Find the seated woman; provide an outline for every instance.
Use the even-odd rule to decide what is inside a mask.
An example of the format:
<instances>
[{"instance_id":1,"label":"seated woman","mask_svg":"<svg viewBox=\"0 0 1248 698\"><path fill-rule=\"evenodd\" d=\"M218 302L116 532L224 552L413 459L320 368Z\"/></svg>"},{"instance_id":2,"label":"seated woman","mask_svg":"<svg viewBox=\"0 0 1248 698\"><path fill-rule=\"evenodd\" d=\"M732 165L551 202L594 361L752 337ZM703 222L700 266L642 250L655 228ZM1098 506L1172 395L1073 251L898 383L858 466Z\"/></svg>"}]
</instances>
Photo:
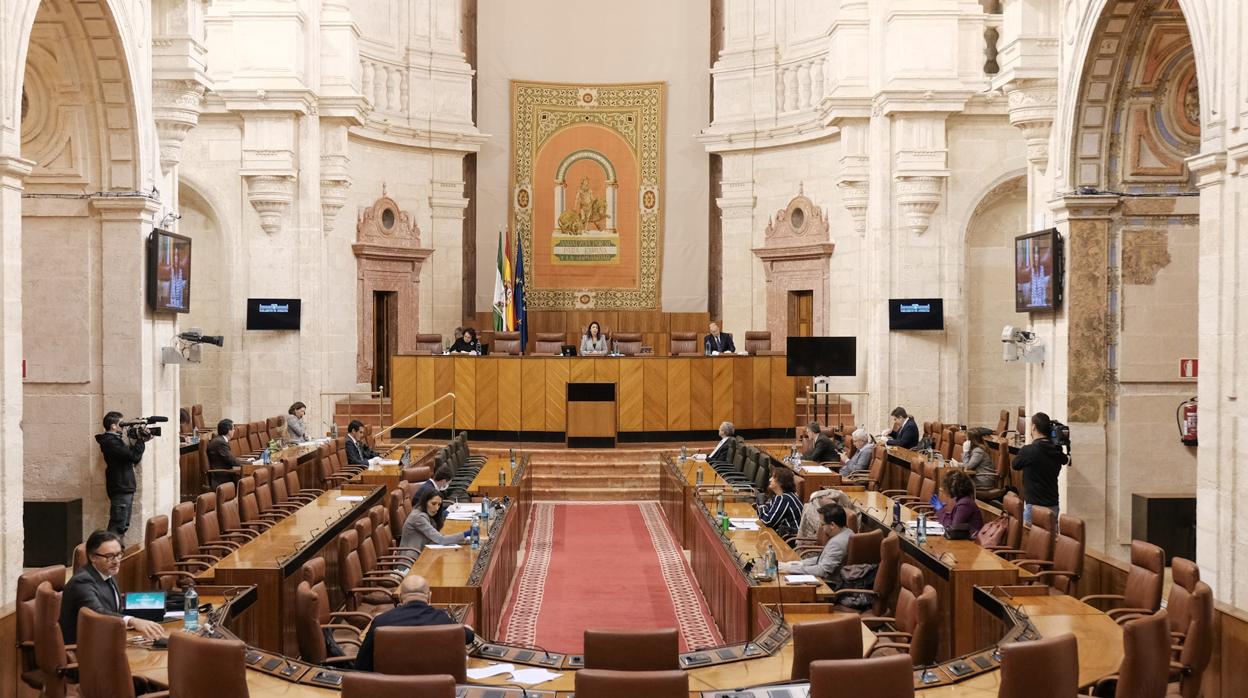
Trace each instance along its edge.
<instances>
[{"instance_id":1,"label":"seated woman","mask_svg":"<svg viewBox=\"0 0 1248 698\"><path fill-rule=\"evenodd\" d=\"M404 523L399 547L416 549L420 553L426 544L447 545L458 544L467 540L470 534L468 530L453 535L444 535L440 533L439 513L443 499L435 487L422 491L415 508Z\"/></svg>"},{"instance_id":2,"label":"seated woman","mask_svg":"<svg viewBox=\"0 0 1248 698\"><path fill-rule=\"evenodd\" d=\"M968 527L970 537L974 538L983 526L983 519L975 497L975 488L969 476L958 470L954 470L945 475L942 489L946 495L937 510L937 519L947 529L953 526L964 525Z\"/></svg>"},{"instance_id":3,"label":"seated woman","mask_svg":"<svg viewBox=\"0 0 1248 698\"><path fill-rule=\"evenodd\" d=\"M802 511L802 505L796 494L796 483L793 471L783 468L772 468L768 489L770 496L765 503L757 507L759 518L783 538L788 538L796 534Z\"/></svg>"},{"instance_id":4,"label":"seated woman","mask_svg":"<svg viewBox=\"0 0 1248 698\"><path fill-rule=\"evenodd\" d=\"M450 348L448 353L466 353L476 355L481 354L481 347L475 329L471 328L465 328L462 337L458 338Z\"/></svg>"},{"instance_id":5,"label":"seated woman","mask_svg":"<svg viewBox=\"0 0 1248 698\"><path fill-rule=\"evenodd\" d=\"M588 326L584 335L582 338L579 352L581 356L592 355L606 355L608 352L608 346L607 339L602 335L600 326L597 321L591 321Z\"/></svg>"},{"instance_id":6,"label":"seated woman","mask_svg":"<svg viewBox=\"0 0 1248 698\"><path fill-rule=\"evenodd\" d=\"M974 486L979 489L989 490L997 487L997 474L996 467L988 453L984 437L991 432L987 428L977 427L970 429L967 433L967 439L964 443L964 468L971 473Z\"/></svg>"},{"instance_id":7,"label":"seated woman","mask_svg":"<svg viewBox=\"0 0 1248 698\"><path fill-rule=\"evenodd\" d=\"M285 420L286 438L287 443L296 443L307 441L306 428L304 424L303 419L306 413L306 405L299 400L292 404L288 410L288 414Z\"/></svg>"}]
</instances>

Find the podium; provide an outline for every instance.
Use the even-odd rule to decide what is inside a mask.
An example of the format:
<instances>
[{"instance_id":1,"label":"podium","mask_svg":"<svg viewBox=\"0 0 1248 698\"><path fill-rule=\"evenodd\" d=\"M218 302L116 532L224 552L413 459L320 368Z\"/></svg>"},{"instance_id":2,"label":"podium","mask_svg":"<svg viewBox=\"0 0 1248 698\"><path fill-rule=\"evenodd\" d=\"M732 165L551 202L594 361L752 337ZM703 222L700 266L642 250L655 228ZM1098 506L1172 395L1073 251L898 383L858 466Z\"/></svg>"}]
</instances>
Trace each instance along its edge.
<instances>
[{"instance_id":1,"label":"podium","mask_svg":"<svg viewBox=\"0 0 1248 698\"><path fill-rule=\"evenodd\" d=\"M569 382L567 386L566 399L566 412L567 418L565 435L566 445L570 448L615 448L617 434L616 383L575 383Z\"/></svg>"}]
</instances>

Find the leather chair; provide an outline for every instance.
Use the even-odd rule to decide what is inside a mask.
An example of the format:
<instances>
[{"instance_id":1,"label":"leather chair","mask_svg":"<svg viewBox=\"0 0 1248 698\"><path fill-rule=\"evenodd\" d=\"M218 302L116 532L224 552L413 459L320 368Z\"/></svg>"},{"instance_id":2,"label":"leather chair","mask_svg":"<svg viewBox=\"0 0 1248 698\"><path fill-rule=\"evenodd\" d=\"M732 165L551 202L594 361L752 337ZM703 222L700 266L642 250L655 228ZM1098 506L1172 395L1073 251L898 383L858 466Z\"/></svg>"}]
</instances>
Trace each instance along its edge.
<instances>
[{"instance_id":1,"label":"leather chair","mask_svg":"<svg viewBox=\"0 0 1248 698\"><path fill-rule=\"evenodd\" d=\"M257 493L258 488L255 478L251 476L240 478L238 485L239 513L244 523L261 522L275 524L285 518L285 514L274 511L263 512L260 507L259 500Z\"/></svg>"},{"instance_id":2,"label":"leather chair","mask_svg":"<svg viewBox=\"0 0 1248 698\"><path fill-rule=\"evenodd\" d=\"M313 500L323 494L323 490L314 488L302 488L301 481L296 462L294 459L285 459L286 470L285 474L286 488L292 498L303 497L309 497Z\"/></svg>"},{"instance_id":3,"label":"leather chair","mask_svg":"<svg viewBox=\"0 0 1248 698\"><path fill-rule=\"evenodd\" d=\"M772 348L771 335L770 331L748 331L744 333L745 349L747 354L754 355L760 352L770 352Z\"/></svg>"},{"instance_id":4,"label":"leather chair","mask_svg":"<svg viewBox=\"0 0 1248 698\"><path fill-rule=\"evenodd\" d=\"M865 659L823 660L812 663L810 668L811 682L809 698L840 698L850 693L856 698L905 698L914 696L913 675L910 663L905 655L894 655L879 658ZM847 687L852 687L852 691L846 691Z\"/></svg>"},{"instance_id":5,"label":"leather chair","mask_svg":"<svg viewBox=\"0 0 1248 698\"><path fill-rule=\"evenodd\" d=\"M996 482L993 488L985 489L976 488L976 498L983 501L993 502L1002 500L1010 495L1008 488L1010 484L1010 455L1008 443L1001 442L995 450L989 449L994 463L996 474ZM1021 523L1021 513L1018 519Z\"/></svg>"},{"instance_id":6,"label":"leather chair","mask_svg":"<svg viewBox=\"0 0 1248 698\"><path fill-rule=\"evenodd\" d=\"M618 671L662 671L679 669L679 638L677 629L673 628L635 631L618 630L584 630L584 668Z\"/></svg>"},{"instance_id":7,"label":"leather chair","mask_svg":"<svg viewBox=\"0 0 1248 698\"><path fill-rule=\"evenodd\" d=\"M1132 540L1130 553L1131 567L1127 576L1123 595L1103 594L1085 596L1081 600L1085 603L1107 601L1118 602L1118 606L1106 611L1109 616L1122 623L1122 616L1154 614L1160 606L1161 595L1164 578L1164 552L1160 547L1143 541ZM1033 523L1036 509L1033 507Z\"/></svg>"},{"instance_id":8,"label":"leather chair","mask_svg":"<svg viewBox=\"0 0 1248 698\"><path fill-rule=\"evenodd\" d=\"M195 515L196 531L201 543L206 544L218 544L236 549L256 536L255 532L247 531L225 532L221 530L219 517L217 511L216 493L209 492L198 496L195 501Z\"/></svg>"},{"instance_id":9,"label":"leather chair","mask_svg":"<svg viewBox=\"0 0 1248 698\"><path fill-rule=\"evenodd\" d=\"M146 520L144 543L145 561L149 580L153 588L168 591L177 586L186 586L194 583L195 574L211 568L211 562L196 559L180 562L176 561L173 549L173 541L169 534L169 521L167 516L159 515Z\"/></svg>"},{"instance_id":10,"label":"leather chair","mask_svg":"<svg viewBox=\"0 0 1248 698\"><path fill-rule=\"evenodd\" d=\"M699 356L703 354L699 351L697 334L694 332L672 332L670 336L670 354L673 356Z\"/></svg>"},{"instance_id":11,"label":"leather chair","mask_svg":"<svg viewBox=\"0 0 1248 698\"><path fill-rule=\"evenodd\" d=\"M322 488L329 489L338 487L354 478L357 472L341 469L336 461L335 455L338 451L335 444L330 443L319 447L316 465L316 471L321 483Z\"/></svg>"},{"instance_id":12,"label":"leather chair","mask_svg":"<svg viewBox=\"0 0 1248 698\"><path fill-rule=\"evenodd\" d=\"M272 488L272 471L270 467L260 467L255 469L251 477L254 479L256 500L260 511L262 515L271 513L278 514L284 517L302 508L301 504L290 502L280 505L275 501Z\"/></svg>"},{"instance_id":13,"label":"leather chair","mask_svg":"<svg viewBox=\"0 0 1248 698\"><path fill-rule=\"evenodd\" d=\"M500 355L519 355L523 353L523 348L521 344L521 332L495 332L493 342L490 347L491 354Z\"/></svg>"},{"instance_id":14,"label":"leather chair","mask_svg":"<svg viewBox=\"0 0 1248 698\"><path fill-rule=\"evenodd\" d=\"M205 423L203 413L203 404L194 404L191 408L191 413L192 425L194 429L199 430L205 429Z\"/></svg>"},{"instance_id":15,"label":"leather chair","mask_svg":"<svg viewBox=\"0 0 1248 698\"><path fill-rule=\"evenodd\" d=\"M1026 531L1025 543L1023 549L1005 550L993 550L999 555L1008 559L1015 559L1033 562L1038 561L1051 562L1053 558L1054 542L1054 517L1051 509L1039 506L1033 506L1031 527Z\"/></svg>"},{"instance_id":16,"label":"leather chair","mask_svg":"<svg viewBox=\"0 0 1248 698\"><path fill-rule=\"evenodd\" d=\"M206 638L192 634L175 632L170 635L168 645L168 662L169 694L178 698L218 698L225 696L232 698L248 698L249 694L244 659L246 648L243 642L236 640Z\"/></svg>"},{"instance_id":17,"label":"leather chair","mask_svg":"<svg viewBox=\"0 0 1248 698\"><path fill-rule=\"evenodd\" d=\"M289 465L284 461L275 463L271 467L271 474L270 487L272 492L274 504L280 506L291 504L301 507L305 506L315 500L319 496L309 493L303 493L296 490L292 493L287 476Z\"/></svg>"},{"instance_id":18,"label":"leather chair","mask_svg":"<svg viewBox=\"0 0 1248 698\"><path fill-rule=\"evenodd\" d=\"M999 698L1044 698L1060 696L1074 696L1078 693L1079 672L1077 639L1073 634L1067 633L1061 635L1032 641L1007 643L1000 646L1001 660Z\"/></svg>"},{"instance_id":19,"label":"leather chair","mask_svg":"<svg viewBox=\"0 0 1248 698\"><path fill-rule=\"evenodd\" d=\"M850 659L862 659L863 653L861 622L857 614L838 614L827 620L798 623L792 626L793 660L791 671L791 680L800 681L809 679L809 669L811 662L819 660Z\"/></svg>"},{"instance_id":20,"label":"leather chair","mask_svg":"<svg viewBox=\"0 0 1248 698\"><path fill-rule=\"evenodd\" d=\"M872 589L843 589L833 592L833 600L841 599L851 594L869 594L874 598L869 613L875 617L886 617L890 611L892 600L897 590L900 571L900 539L896 532L890 532L879 545L879 561ZM857 612L859 609L848 609Z\"/></svg>"},{"instance_id":21,"label":"leather chair","mask_svg":"<svg viewBox=\"0 0 1248 698\"><path fill-rule=\"evenodd\" d=\"M42 581L37 588L33 604L33 621L32 658L41 690L41 698L64 698L67 693L68 674L76 667L69 662L68 651L59 621L61 612L62 591L55 590L51 582Z\"/></svg>"},{"instance_id":22,"label":"leather chair","mask_svg":"<svg viewBox=\"0 0 1248 698\"><path fill-rule=\"evenodd\" d=\"M417 334L415 338L416 345L414 353L418 355L439 355L445 353L443 338L440 334Z\"/></svg>"},{"instance_id":23,"label":"leather chair","mask_svg":"<svg viewBox=\"0 0 1248 698\"><path fill-rule=\"evenodd\" d=\"M355 658L354 654L340 657L329 657L325 633L327 629L339 645L350 645L355 647L357 652L360 645L359 628L346 623L322 623L320 619L330 612L322 606L318 594L312 590L307 580L298 582L295 598L296 615L295 622L296 639L301 659L312 664L329 666L350 664Z\"/></svg>"},{"instance_id":24,"label":"leather chair","mask_svg":"<svg viewBox=\"0 0 1248 698\"><path fill-rule=\"evenodd\" d=\"M214 564L221 558L233 552L237 547L216 543L203 544L199 539L196 527L193 504L188 501L175 505L172 512L171 528L175 560L181 562L201 560Z\"/></svg>"},{"instance_id":25,"label":"leather chair","mask_svg":"<svg viewBox=\"0 0 1248 698\"><path fill-rule=\"evenodd\" d=\"M556 356L561 354L562 347L566 342L566 338L563 333L545 332L538 332L535 336L535 344L534 355Z\"/></svg>"},{"instance_id":26,"label":"leather chair","mask_svg":"<svg viewBox=\"0 0 1248 698\"><path fill-rule=\"evenodd\" d=\"M347 609L374 615L395 605L392 588L397 584L392 576L365 575L358 552L360 538L354 529L339 533L337 540L338 566L340 587L348 601Z\"/></svg>"},{"instance_id":27,"label":"leather chair","mask_svg":"<svg viewBox=\"0 0 1248 698\"><path fill-rule=\"evenodd\" d=\"M842 478L845 485L861 485L872 491L878 490L883 480L887 459L887 448L876 444L873 448L870 464L866 472L856 472Z\"/></svg>"},{"instance_id":28,"label":"leather chair","mask_svg":"<svg viewBox=\"0 0 1248 698\"><path fill-rule=\"evenodd\" d=\"M1021 548L1024 529L1023 519L1024 503L1018 495L1011 492L1005 495L1002 501L1003 516L1008 519L1006 538L1003 545L991 546L984 546L988 550L994 551L1016 550Z\"/></svg>"},{"instance_id":29,"label":"leather chair","mask_svg":"<svg viewBox=\"0 0 1248 698\"><path fill-rule=\"evenodd\" d=\"M574 685L576 698L636 698L641 695L650 698L687 698L689 694L688 675L683 671L678 670L658 671L620 671L597 669L583 669L576 672Z\"/></svg>"},{"instance_id":30,"label":"leather chair","mask_svg":"<svg viewBox=\"0 0 1248 698\"><path fill-rule=\"evenodd\" d=\"M136 698L136 693L147 695L165 688L154 682L142 679L136 681L131 673L126 651L127 645L126 632L122 618L118 616L102 615L84 607L79 614L77 629L78 647L79 692L82 698Z\"/></svg>"},{"instance_id":31,"label":"leather chair","mask_svg":"<svg viewBox=\"0 0 1248 698\"><path fill-rule=\"evenodd\" d=\"M881 650L893 650L910 654L911 663L918 666L930 664L935 660L938 640L938 600L935 588L925 584L919 568L903 562L900 574L901 587L898 596L895 615L891 618L867 617L862 618L864 623L873 624L879 623L891 626L892 630L875 630L876 634L885 641L877 643L871 650L872 655Z\"/></svg>"},{"instance_id":32,"label":"leather chair","mask_svg":"<svg viewBox=\"0 0 1248 698\"><path fill-rule=\"evenodd\" d=\"M366 576L380 580L386 578L393 579L392 583L380 582L381 586L396 586L402 581L406 570L411 564L411 560L403 557L384 557L379 553L373 536L374 530L371 519L366 516L354 522L352 527L357 536L357 546L356 550L362 571Z\"/></svg>"},{"instance_id":33,"label":"leather chair","mask_svg":"<svg viewBox=\"0 0 1248 698\"><path fill-rule=\"evenodd\" d=\"M1199 567L1192 561L1175 556L1170 563L1172 582L1166 603L1172 639L1178 644L1182 644L1191 618L1190 607L1191 597L1200 581Z\"/></svg>"},{"instance_id":34,"label":"leather chair","mask_svg":"<svg viewBox=\"0 0 1248 698\"><path fill-rule=\"evenodd\" d=\"M207 446L210 439L206 437L201 439L198 445L198 460L200 471L200 489L204 491L210 491L217 485L224 482L236 482L240 475L239 470L227 468L211 468L207 454Z\"/></svg>"},{"instance_id":35,"label":"leather chair","mask_svg":"<svg viewBox=\"0 0 1248 698\"><path fill-rule=\"evenodd\" d=\"M1029 582L1045 582L1058 593L1070 595L1077 595L1078 584L1084 570L1084 555L1086 544L1085 522L1078 517L1062 514L1059 518L1059 532L1055 539L1052 562L1040 560L1016 560L1015 564L1037 574Z\"/></svg>"},{"instance_id":36,"label":"leather chair","mask_svg":"<svg viewBox=\"0 0 1248 698\"><path fill-rule=\"evenodd\" d=\"M1196 582L1188 603L1189 622L1179 651L1178 668L1171 676L1171 681L1175 678L1174 673L1178 674L1178 694L1184 698L1200 698L1203 676L1211 660L1213 643L1214 602L1211 589L1205 582ZM1171 696L1176 691L1171 690Z\"/></svg>"},{"instance_id":37,"label":"leather chair","mask_svg":"<svg viewBox=\"0 0 1248 698\"><path fill-rule=\"evenodd\" d=\"M913 512L929 514L934 513L934 508L930 503L932 497L936 494L939 477L940 464L936 461L924 463L922 468L923 478L917 500L909 505Z\"/></svg>"},{"instance_id":38,"label":"leather chair","mask_svg":"<svg viewBox=\"0 0 1248 698\"><path fill-rule=\"evenodd\" d=\"M367 613L355 611L333 611L330 603L327 585L325 584L326 563L323 557L314 557L303 564L300 569L300 582L308 583L310 591L317 596L316 619L321 626L327 626L338 623L348 623L355 628L364 629L371 621L374 616ZM353 635L358 641L359 637L358 631Z\"/></svg>"},{"instance_id":39,"label":"leather chair","mask_svg":"<svg viewBox=\"0 0 1248 698\"><path fill-rule=\"evenodd\" d=\"M243 521L241 502L237 494L238 489L236 483L223 483L216 488L217 502L217 512L219 523L223 531L232 532L253 531L259 533L271 527L273 522L256 520L248 521Z\"/></svg>"},{"instance_id":40,"label":"leather chair","mask_svg":"<svg viewBox=\"0 0 1248 698\"><path fill-rule=\"evenodd\" d=\"M342 698L409 698L416 696L423 698L456 698L456 686L454 678L448 675L406 676L389 676L378 674L354 672L343 675Z\"/></svg>"},{"instance_id":41,"label":"leather chair","mask_svg":"<svg viewBox=\"0 0 1248 698\"><path fill-rule=\"evenodd\" d=\"M83 569L88 563L85 543L81 543L74 547L72 558L72 572L75 574Z\"/></svg>"},{"instance_id":42,"label":"leather chair","mask_svg":"<svg viewBox=\"0 0 1248 698\"><path fill-rule=\"evenodd\" d=\"M873 529L867 532L851 534L846 550L846 556L843 564L876 564L880 562L881 548L884 538L884 531L880 529Z\"/></svg>"},{"instance_id":43,"label":"leather chair","mask_svg":"<svg viewBox=\"0 0 1248 698\"><path fill-rule=\"evenodd\" d=\"M22 681L35 690L42 688L44 679L35 662L36 591L45 581L55 593L62 591L67 577L67 568L63 565L54 565L24 572L19 576L16 594L16 639L19 650L19 664L18 668Z\"/></svg>"},{"instance_id":44,"label":"leather chair","mask_svg":"<svg viewBox=\"0 0 1248 698\"><path fill-rule=\"evenodd\" d=\"M429 479L432 475L432 469L428 466L411 466L400 469L400 480L412 483L419 485Z\"/></svg>"},{"instance_id":45,"label":"leather chair","mask_svg":"<svg viewBox=\"0 0 1248 698\"><path fill-rule=\"evenodd\" d=\"M910 471L905 489L885 490L881 493L905 504L912 502L920 502L919 497L923 484L923 476L924 468L927 462L924 457L916 454L910 461Z\"/></svg>"},{"instance_id":46,"label":"leather chair","mask_svg":"<svg viewBox=\"0 0 1248 698\"><path fill-rule=\"evenodd\" d=\"M1167 694L1170 671L1170 648L1167 617L1164 609L1152 615L1140 617L1127 621L1123 626L1123 658L1116 674L1098 680L1089 695L1100 696L1115 696L1135 698L1162 698Z\"/></svg>"},{"instance_id":47,"label":"leather chair","mask_svg":"<svg viewBox=\"0 0 1248 698\"><path fill-rule=\"evenodd\" d=\"M399 561L410 567L419 556L419 551L412 548L400 547L396 545L396 538L390 525L389 514L383 505L378 504L370 508L368 513L372 528L372 538L379 560L388 561Z\"/></svg>"},{"instance_id":48,"label":"leather chair","mask_svg":"<svg viewBox=\"0 0 1248 698\"><path fill-rule=\"evenodd\" d=\"M388 626L377 628L375 634L374 666L376 673L402 675L431 675L448 674L459 684L466 683L467 656L465 650L465 632L463 624L430 626ZM420 652L413 652L411 648L420 648Z\"/></svg>"},{"instance_id":49,"label":"leather chair","mask_svg":"<svg viewBox=\"0 0 1248 698\"><path fill-rule=\"evenodd\" d=\"M994 434L1000 436L1004 436L1008 430L1010 413L1008 409L1002 409L1000 413L998 422Z\"/></svg>"},{"instance_id":50,"label":"leather chair","mask_svg":"<svg viewBox=\"0 0 1248 698\"><path fill-rule=\"evenodd\" d=\"M615 334L613 338L617 354L625 356L635 356L640 354L643 340L641 333L625 333L621 332Z\"/></svg>"}]
</instances>

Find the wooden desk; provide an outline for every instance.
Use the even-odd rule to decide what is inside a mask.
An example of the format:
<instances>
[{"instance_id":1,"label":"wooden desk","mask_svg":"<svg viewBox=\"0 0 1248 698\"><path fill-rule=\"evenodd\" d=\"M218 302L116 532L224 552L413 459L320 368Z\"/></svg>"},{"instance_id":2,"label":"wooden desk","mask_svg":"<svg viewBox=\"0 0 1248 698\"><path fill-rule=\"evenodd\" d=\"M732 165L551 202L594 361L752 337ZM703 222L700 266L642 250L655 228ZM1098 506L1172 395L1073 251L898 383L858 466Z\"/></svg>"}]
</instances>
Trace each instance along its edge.
<instances>
[{"instance_id":1,"label":"wooden desk","mask_svg":"<svg viewBox=\"0 0 1248 698\"><path fill-rule=\"evenodd\" d=\"M796 423L797 379L787 376L785 356L657 357L532 357L396 356L392 358L394 414L405 415L449 392L456 393L455 428L468 430L563 433L567 430L566 385L570 382L603 382L616 384L618 430L622 433L665 431L715 431L723 420L732 421L738 429L778 429L790 434ZM450 428L451 402L447 401L401 425L404 430L425 427L442 418L439 428Z\"/></svg>"},{"instance_id":2,"label":"wooden desk","mask_svg":"<svg viewBox=\"0 0 1248 698\"><path fill-rule=\"evenodd\" d=\"M338 582L336 536L366 515L370 507L381 502L384 494L380 487L349 486L328 491L221 560L212 568L200 574L200 579L224 586L255 586L258 594L256 612L262 620L255 644L262 648L293 656L298 655L295 633L295 590L303 563L317 556L326 558L326 581L332 605L339 607L344 599ZM342 496L362 497L362 501L339 501Z\"/></svg>"},{"instance_id":3,"label":"wooden desk","mask_svg":"<svg viewBox=\"0 0 1248 698\"><path fill-rule=\"evenodd\" d=\"M510 468L510 456L501 454L495 455L490 455L468 488L469 494L476 496L487 496L493 499L498 499L504 496L509 496L515 499L518 493L518 484L516 480L516 473L522 470L521 466L528 461L529 456L521 453L516 453L517 463L515 472ZM500 468L503 472L504 485L499 485L499 474Z\"/></svg>"}]
</instances>

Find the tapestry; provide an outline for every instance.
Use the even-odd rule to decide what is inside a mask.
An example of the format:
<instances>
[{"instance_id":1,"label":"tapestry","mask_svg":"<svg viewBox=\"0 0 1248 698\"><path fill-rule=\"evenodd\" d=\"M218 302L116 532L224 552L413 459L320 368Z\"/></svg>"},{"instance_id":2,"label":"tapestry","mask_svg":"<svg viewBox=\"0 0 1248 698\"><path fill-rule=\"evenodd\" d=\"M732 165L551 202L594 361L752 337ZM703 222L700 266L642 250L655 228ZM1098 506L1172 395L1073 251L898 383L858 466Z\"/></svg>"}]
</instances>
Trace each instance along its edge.
<instances>
[{"instance_id":1,"label":"tapestry","mask_svg":"<svg viewBox=\"0 0 1248 698\"><path fill-rule=\"evenodd\" d=\"M660 308L661 297L664 83L581 85L511 81L511 180L512 226L523 247L527 309L531 311L594 308L623 309Z\"/></svg>"}]
</instances>

